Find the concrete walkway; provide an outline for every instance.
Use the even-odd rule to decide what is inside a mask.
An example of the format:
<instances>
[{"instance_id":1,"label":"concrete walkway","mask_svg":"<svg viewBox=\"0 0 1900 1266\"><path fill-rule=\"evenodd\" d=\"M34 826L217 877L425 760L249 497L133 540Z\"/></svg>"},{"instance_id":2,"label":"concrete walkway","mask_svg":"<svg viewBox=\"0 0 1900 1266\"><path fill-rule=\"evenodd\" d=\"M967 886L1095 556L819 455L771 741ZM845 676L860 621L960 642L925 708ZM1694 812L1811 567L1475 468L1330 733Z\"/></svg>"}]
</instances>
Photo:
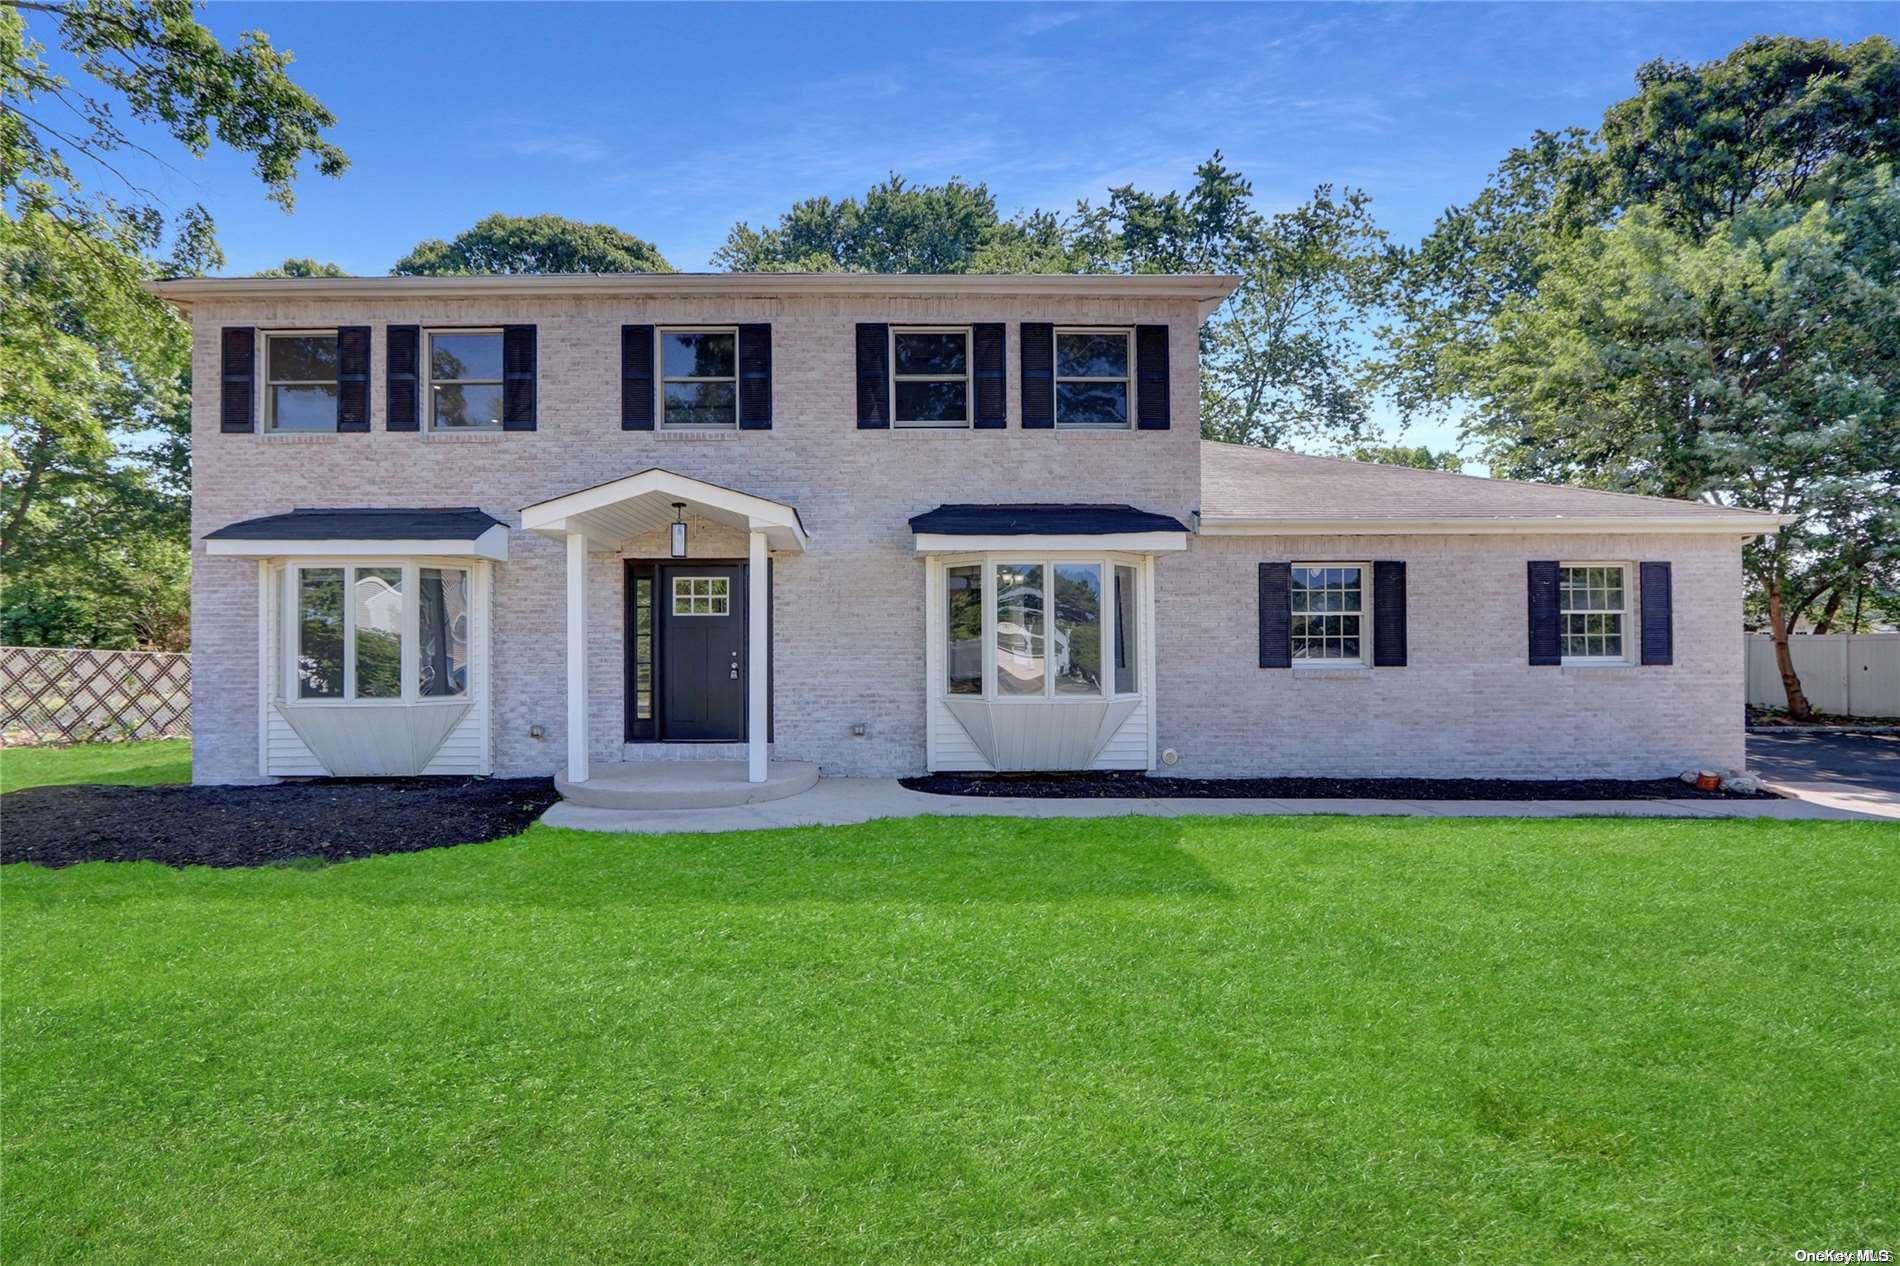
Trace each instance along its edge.
<instances>
[{"instance_id":1,"label":"concrete walkway","mask_svg":"<svg viewBox=\"0 0 1900 1266\"><path fill-rule=\"evenodd\" d=\"M810 791L767 803L720 808L667 811L619 811L558 803L540 819L549 826L620 833L683 833L765 829L806 825L842 825L884 818L930 815L957 816L1069 817L1329 814L1472 817L1537 817L1602 816L1698 818L1770 818L1788 820L1848 820L1873 818L1872 814L1799 799L1772 800L1470 801L1266 799L1075 799L944 796L910 791L891 779L822 778Z\"/></svg>"}]
</instances>

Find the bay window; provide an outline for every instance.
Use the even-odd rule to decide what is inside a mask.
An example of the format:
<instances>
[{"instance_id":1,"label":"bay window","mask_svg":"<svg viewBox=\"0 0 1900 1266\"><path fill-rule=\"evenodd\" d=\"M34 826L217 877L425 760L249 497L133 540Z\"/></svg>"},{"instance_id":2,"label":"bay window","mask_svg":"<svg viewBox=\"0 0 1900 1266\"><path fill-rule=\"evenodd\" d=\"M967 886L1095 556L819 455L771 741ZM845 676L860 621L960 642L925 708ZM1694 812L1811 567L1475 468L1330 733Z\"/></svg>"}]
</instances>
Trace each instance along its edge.
<instances>
[{"instance_id":1,"label":"bay window","mask_svg":"<svg viewBox=\"0 0 1900 1266\"><path fill-rule=\"evenodd\" d=\"M1138 565L1100 558L947 560L941 571L939 611L943 620L941 690L948 697L985 698L996 701L1082 701L1137 695L1140 688L1141 626Z\"/></svg>"},{"instance_id":2,"label":"bay window","mask_svg":"<svg viewBox=\"0 0 1900 1266\"><path fill-rule=\"evenodd\" d=\"M344 562L290 565L286 589L290 617L286 622L287 698L303 702L393 703L464 698L468 695L470 571L464 567L378 560L375 564Z\"/></svg>"}]
</instances>

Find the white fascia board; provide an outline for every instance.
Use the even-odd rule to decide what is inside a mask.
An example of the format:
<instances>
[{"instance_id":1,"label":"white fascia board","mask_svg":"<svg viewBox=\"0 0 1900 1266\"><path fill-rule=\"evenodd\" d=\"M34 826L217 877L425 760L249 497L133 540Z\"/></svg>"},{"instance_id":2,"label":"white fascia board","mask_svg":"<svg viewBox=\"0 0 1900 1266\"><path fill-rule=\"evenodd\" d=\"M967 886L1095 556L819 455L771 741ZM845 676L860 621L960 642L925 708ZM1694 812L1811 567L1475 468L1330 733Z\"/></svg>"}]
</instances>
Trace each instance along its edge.
<instances>
[{"instance_id":1,"label":"white fascia board","mask_svg":"<svg viewBox=\"0 0 1900 1266\"><path fill-rule=\"evenodd\" d=\"M946 553L1054 552L1147 554L1183 551L1186 547L1188 534L1184 532L1156 531L1132 533L1055 535L968 535L921 533L915 535L915 552L919 554Z\"/></svg>"},{"instance_id":2,"label":"white fascia board","mask_svg":"<svg viewBox=\"0 0 1900 1266\"><path fill-rule=\"evenodd\" d=\"M748 530L766 530L774 549L802 551L809 541L794 507L657 468L652 468L623 478L524 507L521 513L523 530L558 538L572 531L587 534L585 515L641 496L660 494L694 507L722 512L744 520Z\"/></svg>"},{"instance_id":3,"label":"white fascia board","mask_svg":"<svg viewBox=\"0 0 1900 1266\"><path fill-rule=\"evenodd\" d=\"M213 556L264 558L287 557L345 557L368 558L428 556L433 557L473 557L506 562L508 555L508 528L497 524L474 539L391 539L371 540L344 538L305 540L212 539L205 542L206 554Z\"/></svg>"},{"instance_id":4,"label":"white fascia board","mask_svg":"<svg viewBox=\"0 0 1900 1266\"><path fill-rule=\"evenodd\" d=\"M1763 535L1794 521L1792 516L1745 512L1691 516L1537 516L1480 518L1278 518L1197 515L1197 532L1210 536L1351 536L1430 535L1671 534Z\"/></svg>"}]
</instances>

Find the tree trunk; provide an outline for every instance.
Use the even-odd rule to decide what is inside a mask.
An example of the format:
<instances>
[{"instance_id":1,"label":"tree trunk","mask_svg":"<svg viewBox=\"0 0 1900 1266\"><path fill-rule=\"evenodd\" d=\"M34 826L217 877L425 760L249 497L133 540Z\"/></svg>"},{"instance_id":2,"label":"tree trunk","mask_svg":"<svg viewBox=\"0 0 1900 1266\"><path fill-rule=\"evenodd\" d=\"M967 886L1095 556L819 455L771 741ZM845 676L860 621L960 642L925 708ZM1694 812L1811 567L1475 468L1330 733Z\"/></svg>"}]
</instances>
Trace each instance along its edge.
<instances>
[{"instance_id":1,"label":"tree trunk","mask_svg":"<svg viewBox=\"0 0 1900 1266\"><path fill-rule=\"evenodd\" d=\"M1766 599L1777 665L1785 691L1789 713L1795 720L1806 721L1812 719L1812 710L1793 665L1789 644L1789 632L1778 578L1770 576L1763 578Z\"/></svg>"},{"instance_id":2,"label":"tree trunk","mask_svg":"<svg viewBox=\"0 0 1900 1266\"><path fill-rule=\"evenodd\" d=\"M1822 612L1816 622L1813 630L1814 634L1819 635L1828 633L1842 603L1844 592L1844 587L1838 584L1831 589Z\"/></svg>"}]
</instances>

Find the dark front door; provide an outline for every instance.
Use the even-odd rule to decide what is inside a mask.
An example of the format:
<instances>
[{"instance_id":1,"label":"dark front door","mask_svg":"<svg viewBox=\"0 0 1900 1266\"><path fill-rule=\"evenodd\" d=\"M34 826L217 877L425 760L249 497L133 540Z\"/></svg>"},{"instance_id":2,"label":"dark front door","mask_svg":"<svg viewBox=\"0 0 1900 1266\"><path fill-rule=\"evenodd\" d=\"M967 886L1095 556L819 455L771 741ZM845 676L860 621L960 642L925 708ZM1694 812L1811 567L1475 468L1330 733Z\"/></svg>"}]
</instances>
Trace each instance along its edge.
<instances>
[{"instance_id":1,"label":"dark front door","mask_svg":"<svg viewBox=\"0 0 1900 1266\"><path fill-rule=\"evenodd\" d=\"M655 603L660 624L660 738L673 741L742 741L745 737L746 659L745 568L737 566L679 566L661 567Z\"/></svg>"}]
</instances>

